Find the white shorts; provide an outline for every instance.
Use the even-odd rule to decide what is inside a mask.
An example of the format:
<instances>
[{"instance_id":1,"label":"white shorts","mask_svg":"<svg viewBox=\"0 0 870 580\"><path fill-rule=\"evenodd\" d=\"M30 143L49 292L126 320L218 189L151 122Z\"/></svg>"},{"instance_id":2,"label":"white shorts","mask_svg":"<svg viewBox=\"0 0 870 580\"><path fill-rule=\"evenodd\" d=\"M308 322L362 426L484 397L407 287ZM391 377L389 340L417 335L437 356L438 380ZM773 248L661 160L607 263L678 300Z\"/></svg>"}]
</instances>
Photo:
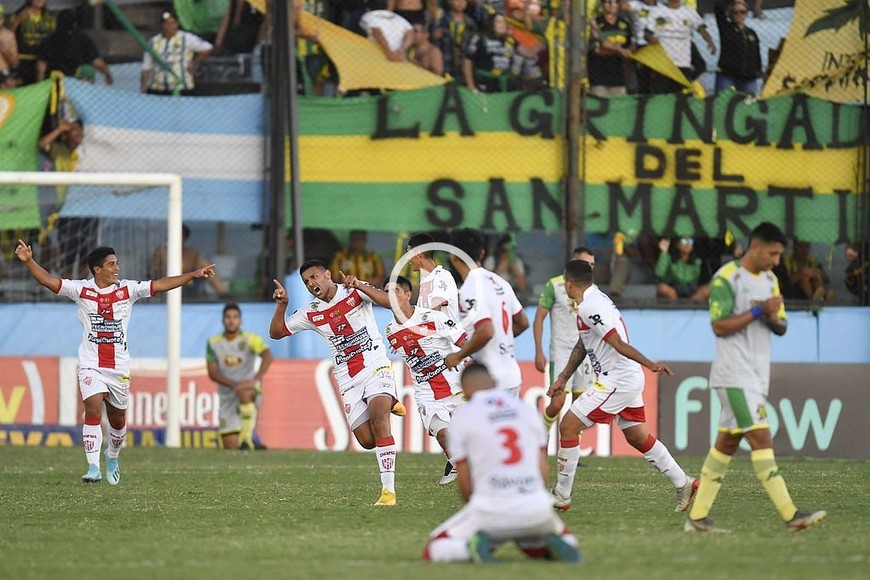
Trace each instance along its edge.
<instances>
[{"instance_id":1,"label":"white shorts","mask_svg":"<svg viewBox=\"0 0 870 580\"><path fill-rule=\"evenodd\" d=\"M463 540L469 540L479 531L485 532L491 536L494 542L539 538L551 533L561 534L565 529L565 525L552 509L552 500L540 503L537 510L525 505L523 509L506 509L495 512L485 512L475 508L473 504L467 504L432 532L429 538L448 537Z\"/></svg>"},{"instance_id":2,"label":"white shorts","mask_svg":"<svg viewBox=\"0 0 870 580\"><path fill-rule=\"evenodd\" d=\"M719 425L719 431L727 432L733 435L739 435L755 429L769 429L769 421L766 409L767 398L761 392L750 389L736 388L713 388L718 396L721 406Z\"/></svg>"},{"instance_id":3,"label":"white shorts","mask_svg":"<svg viewBox=\"0 0 870 580\"><path fill-rule=\"evenodd\" d=\"M371 371L365 370L352 379L350 383L345 385L339 384L340 393L347 421L352 431L365 422L369 420L368 401L379 395L386 395L398 401L395 381L391 365L379 367Z\"/></svg>"},{"instance_id":4,"label":"white shorts","mask_svg":"<svg viewBox=\"0 0 870 580\"><path fill-rule=\"evenodd\" d=\"M434 436L442 429L447 427L451 420L452 414L457 407L463 403L463 397L462 393L457 393L447 397L443 398L439 400L415 398L419 415L426 431L431 435Z\"/></svg>"},{"instance_id":5,"label":"white shorts","mask_svg":"<svg viewBox=\"0 0 870 580\"><path fill-rule=\"evenodd\" d=\"M643 384L629 388L613 384L606 384L607 376L601 376L593 383L593 387L588 389L574 399L570 409L586 426L590 427L597 423L610 424L616 416L618 425L622 430L645 421L643 395Z\"/></svg>"},{"instance_id":6,"label":"white shorts","mask_svg":"<svg viewBox=\"0 0 870 580\"><path fill-rule=\"evenodd\" d=\"M109 393L105 400L113 407L120 409L127 409L129 401L130 375L110 369L79 368L78 375L79 387L83 401L94 395L101 393Z\"/></svg>"}]
</instances>

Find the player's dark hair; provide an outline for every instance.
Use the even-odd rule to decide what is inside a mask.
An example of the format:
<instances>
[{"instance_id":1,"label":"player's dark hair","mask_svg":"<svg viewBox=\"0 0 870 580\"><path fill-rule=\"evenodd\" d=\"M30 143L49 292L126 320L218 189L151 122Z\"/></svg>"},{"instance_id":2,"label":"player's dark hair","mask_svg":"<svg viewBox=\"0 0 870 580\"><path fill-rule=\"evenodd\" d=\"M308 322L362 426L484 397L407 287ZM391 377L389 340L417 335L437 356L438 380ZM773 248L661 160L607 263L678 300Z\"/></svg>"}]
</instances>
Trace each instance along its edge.
<instances>
[{"instance_id":1,"label":"player's dark hair","mask_svg":"<svg viewBox=\"0 0 870 580\"><path fill-rule=\"evenodd\" d=\"M489 376L489 372L487 367L483 364L478 362L473 362L466 366L463 370L461 375L460 380L463 381L467 379L472 379L476 375L483 374Z\"/></svg>"},{"instance_id":2,"label":"player's dark hair","mask_svg":"<svg viewBox=\"0 0 870 580\"><path fill-rule=\"evenodd\" d=\"M589 254L594 256L595 254L591 249L585 246L576 246L572 251L572 255L575 255L583 253Z\"/></svg>"},{"instance_id":3,"label":"player's dark hair","mask_svg":"<svg viewBox=\"0 0 870 580\"><path fill-rule=\"evenodd\" d=\"M399 275L396 278L395 283L406 291L411 292L413 288L411 281L407 278L403 276ZM389 279L385 282L385 286L390 283Z\"/></svg>"},{"instance_id":4,"label":"player's dark hair","mask_svg":"<svg viewBox=\"0 0 870 580\"><path fill-rule=\"evenodd\" d=\"M474 261L478 263L482 261L485 247L483 236L480 231L470 228L461 228L453 231L451 235L451 244L469 255Z\"/></svg>"},{"instance_id":5,"label":"player's dark hair","mask_svg":"<svg viewBox=\"0 0 870 580\"><path fill-rule=\"evenodd\" d=\"M788 246L788 239L780 228L771 222L761 222L750 234L750 241L754 240L758 240L766 244L775 243L779 243L786 247Z\"/></svg>"},{"instance_id":6,"label":"player's dark hair","mask_svg":"<svg viewBox=\"0 0 870 580\"><path fill-rule=\"evenodd\" d=\"M430 234L424 233L418 233L410 236L407 243L407 247L409 250L426 244L435 242L434 238ZM430 250L422 253L425 258L429 259L433 259L434 252Z\"/></svg>"},{"instance_id":7,"label":"player's dark hair","mask_svg":"<svg viewBox=\"0 0 870 580\"><path fill-rule=\"evenodd\" d=\"M325 270L328 269L325 263L318 259L309 259L304 262L301 266L299 272L301 277L303 277L303 273L312 268L317 268Z\"/></svg>"},{"instance_id":8,"label":"player's dark hair","mask_svg":"<svg viewBox=\"0 0 870 580\"><path fill-rule=\"evenodd\" d=\"M241 310L238 304L236 303L231 302L225 304L223 310L223 315L225 316L228 311L234 310L238 312L241 317Z\"/></svg>"},{"instance_id":9,"label":"player's dark hair","mask_svg":"<svg viewBox=\"0 0 870 580\"><path fill-rule=\"evenodd\" d=\"M97 267L102 267L105 260L109 255L114 255L115 251L112 247L99 247L94 250L88 255L87 260L88 267L91 273L95 275L94 269Z\"/></svg>"},{"instance_id":10,"label":"player's dark hair","mask_svg":"<svg viewBox=\"0 0 870 580\"><path fill-rule=\"evenodd\" d=\"M564 276L567 281L571 281L573 283L592 283L592 267L590 263L583 260L571 260L566 264Z\"/></svg>"}]
</instances>

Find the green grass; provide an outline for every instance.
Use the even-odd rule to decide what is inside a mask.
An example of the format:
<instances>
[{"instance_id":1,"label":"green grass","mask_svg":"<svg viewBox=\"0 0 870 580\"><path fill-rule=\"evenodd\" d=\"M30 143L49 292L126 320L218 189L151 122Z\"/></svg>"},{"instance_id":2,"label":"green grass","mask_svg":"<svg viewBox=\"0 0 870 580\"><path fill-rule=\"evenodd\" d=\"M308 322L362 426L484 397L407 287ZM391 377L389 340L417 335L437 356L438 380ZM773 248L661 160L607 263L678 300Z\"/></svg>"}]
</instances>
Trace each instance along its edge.
<instances>
[{"instance_id":1,"label":"green grass","mask_svg":"<svg viewBox=\"0 0 870 580\"><path fill-rule=\"evenodd\" d=\"M497 566L446 565L435 568L420 558L429 531L461 506L456 487L439 488L436 483L443 463L438 456L399 455L397 508L373 508L380 487L372 455L275 451L248 453L202 450L126 449L121 455L122 481L118 487L80 484L84 463L82 449L3 447L0 475L0 578L293 578L434 578L438 580L457 578L631 578L847 578L870 577L870 462L823 460L779 460L798 506L827 509L830 517L819 528L788 534L757 481L746 458L735 459L713 513L714 520L734 533L706 536L682 532L684 515L673 513L673 488L640 458L586 458L575 483L574 506L563 518L582 543L584 562L575 570L565 565L527 561L512 545L497 552L504 563ZM700 458L683 460L688 471L698 473Z\"/></svg>"}]
</instances>

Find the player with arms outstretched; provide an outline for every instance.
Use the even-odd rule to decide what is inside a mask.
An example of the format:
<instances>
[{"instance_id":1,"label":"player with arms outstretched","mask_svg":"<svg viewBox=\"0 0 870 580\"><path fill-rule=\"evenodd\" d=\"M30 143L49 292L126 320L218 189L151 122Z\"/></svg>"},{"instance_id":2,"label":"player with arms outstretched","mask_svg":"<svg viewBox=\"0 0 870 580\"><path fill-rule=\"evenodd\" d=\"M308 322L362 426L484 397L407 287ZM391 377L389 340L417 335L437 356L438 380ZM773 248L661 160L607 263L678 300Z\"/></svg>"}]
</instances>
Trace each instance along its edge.
<instances>
[{"instance_id":1,"label":"player with arms outstretched","mask_svg":"<svg viewBox=\"0 0 870 580\"><path fill-rule=\"evenodd\" d=\"M330 271L324 263L318 260L308 260L301 265L300 274L307 289L315 298L308 304L287 316L287 294L283 286L276 280L273 295L277 305L270 325L270 338L279 339L311 329L324 338L330 348L334 361L333 375L338 385L348 423L355 437L362 447L375 450L380 472L382 492L375 506L396 506L395 474L396 446L391 432L390 413L397 400L396 387L391 365L373 313L372 303L389 308L389 298L385 292L372 287L352 276L343 276L340 285L334 282Z\"/></svg>"},{"instance_id":2,"label":"player with arms outstretched","mask_svg":"<svg viewBox=\"0 0 870 580\"><path fill-rule=\"evenodd\" d=\"M564 391L568 380L587 356L597 377L592 388L588 389L575 399L560 423L560 448L557 460L558 468L557 483L553 490L555 509L566 510L570 508L573 483L580 454L578 433L596 423L610 424L615 418L628 443L642 453L645 459L670 480L677 490L676 511L686 511L697 488L697 481L687 475L672 456L664 444L650 433L645 423L643 392L645 381L642 366L654 372L672 374L667 366L650 360L629 344L627 328L620 312L610 299L592 281L592 265L582 260L573 260L566 265L564 277L567 294L578 304L577 320L581 335L566 365L548 391L549 397Z\"/></svg>"},{"instance_id":3,"label":"player with arms outstretched","mask_svg":"<svg viewBox=\"0 0 870 580\"><path fill-rule=\"evenodd\" d=\"M106 477L109 484L116 485L121 481L118 457L126 436L126 410L129 404L130 374L130 359L127 341L127 331L133 304L141 299L182 286L196 279L215 277L214 264L181 275L141 282L119 279L120 265L113 248L100 246L88 255L87 264L94 278L87 280L61 279L50 274L34 260L31 247L19 239L15 253L38 283L59 295L69 298L78 305L78 317L84 329L78 355L78 382L85 410L82 438L89 469L81 480L86 483L101 482L100 454L103 436L101 424L104 403L109 424L109 440L105 453L107 461Z\"/></svg>"}]
</instances>

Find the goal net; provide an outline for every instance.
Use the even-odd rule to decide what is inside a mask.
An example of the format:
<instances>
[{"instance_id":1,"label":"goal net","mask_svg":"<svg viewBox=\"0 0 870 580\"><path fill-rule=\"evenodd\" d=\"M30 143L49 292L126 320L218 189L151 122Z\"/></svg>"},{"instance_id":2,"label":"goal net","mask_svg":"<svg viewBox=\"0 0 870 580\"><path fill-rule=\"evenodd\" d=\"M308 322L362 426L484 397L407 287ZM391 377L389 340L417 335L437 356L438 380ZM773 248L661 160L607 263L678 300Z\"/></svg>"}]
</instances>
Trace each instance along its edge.
<instances>
[{"instance_id":1,"label":"goal net","mask_svg":"<svg viewBox=\"0 0 870 580\"><path fill-rule=\"evenodd\" d=\"M181 176L172 174L29 172L0 172L0 298L6 302L29 301L57 301L57 297L39 287L13 253L18 237L31 243L36 260L54 276L73 279L90 278L85 258L93 248L105 245L115 248L121 268L121 278L139 280L181 274L182 254L182 197ZM165 443L166 447L180 447L180 370L181 288L166 293L166 347L167 409Z\"/></svg>"}]
</instances>

